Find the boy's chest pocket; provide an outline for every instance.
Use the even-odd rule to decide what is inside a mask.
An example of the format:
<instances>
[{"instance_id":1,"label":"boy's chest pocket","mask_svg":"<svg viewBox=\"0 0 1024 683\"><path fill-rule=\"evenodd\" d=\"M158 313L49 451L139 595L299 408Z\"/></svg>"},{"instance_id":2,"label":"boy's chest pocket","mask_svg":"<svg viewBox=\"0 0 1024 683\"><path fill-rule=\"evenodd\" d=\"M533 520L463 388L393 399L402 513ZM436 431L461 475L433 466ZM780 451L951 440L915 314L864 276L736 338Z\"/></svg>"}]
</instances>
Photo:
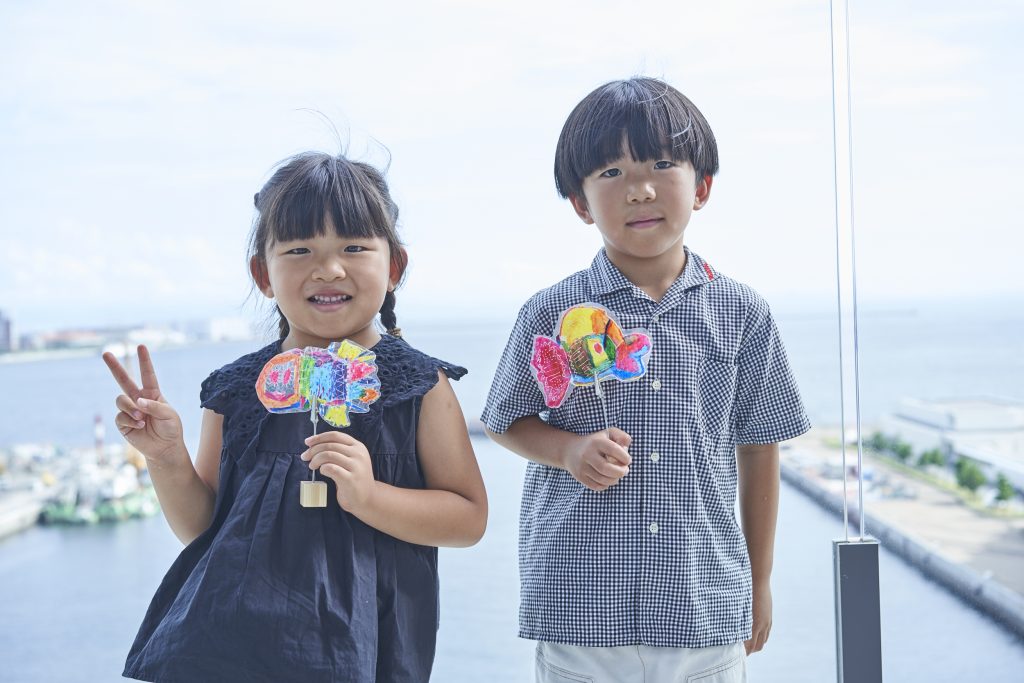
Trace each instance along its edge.
<instances>
[{"instance_id":1,"label":"boy's chest pocket","mask_svg":"<svg viewBox=\"0 0 1024 683\"><path fill-rule=\"evenodd\" d=\"M715 361L706 358L701 361L698 373L698 405L700 426L707 433L719 433L728 429L731 421L736 390L737 368L736 364Z\"/></svg>"}]
</instances>

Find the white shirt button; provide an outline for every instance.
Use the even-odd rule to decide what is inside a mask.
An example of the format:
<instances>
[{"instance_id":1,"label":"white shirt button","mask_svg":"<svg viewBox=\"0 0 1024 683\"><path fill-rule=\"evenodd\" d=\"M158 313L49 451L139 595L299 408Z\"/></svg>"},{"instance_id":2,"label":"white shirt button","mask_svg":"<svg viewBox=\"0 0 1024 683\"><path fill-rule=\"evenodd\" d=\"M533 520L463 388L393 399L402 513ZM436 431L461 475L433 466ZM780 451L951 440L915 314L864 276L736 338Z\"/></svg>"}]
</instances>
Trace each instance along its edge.
<instances>
[{"instance_id":1,"label":"white shirt button","mask_svg":"<svg viewBox=\"0 0 1024 683\"><path fill-rule=\"evenodd\" d=\"M657 391L661 389L662 385L660 379L656 379L652 381L651 386L654 391Z\"/></svg>"},{"instance_id":2,"label":"white shirt button","mask_svg":"<svg viewBox=\"0 0 1024 683\"><path fill-rule=\"evenodd\" d=\"M650 458L652 462L656 463L658 462L660 458L660 454L656 451L655 451L651 453Z\"/></svg>"},{"instance_id":3,"label":"white shirt button","mask_svg":"<svg viewBox=\"0 0 1024 683\"><path fill-rule=\"evenodd\" d=\"M660 319L660 314L656 313L652 315L652 322L654 323L658 323Z\"/></svg>"},{"instance_id":4,"label":"white shirt button","mask_svg":"<svg viewBox=\"0 0 1024 683\"><path fill-rule=\"evenodd\" d=\"M652 522L648 527L649 531L653 534L657 534L659 530L659 526L657 522Z\"/></svg>"}]
</instances>

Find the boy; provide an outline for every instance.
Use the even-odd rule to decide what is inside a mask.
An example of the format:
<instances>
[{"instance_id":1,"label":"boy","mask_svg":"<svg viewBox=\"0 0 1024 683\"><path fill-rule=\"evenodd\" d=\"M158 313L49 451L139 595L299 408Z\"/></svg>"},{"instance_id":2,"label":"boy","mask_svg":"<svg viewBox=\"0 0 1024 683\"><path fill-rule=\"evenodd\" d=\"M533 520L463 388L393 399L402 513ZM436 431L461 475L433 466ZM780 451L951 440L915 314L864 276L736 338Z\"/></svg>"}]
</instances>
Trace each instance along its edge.
<instances>
[{"instance_id":1,"label":"boy","mask_svg":"<svg viewBox=\"0 0 1024 683\"><path fill-rule=\"evenodd\" d=\"M745 655L762 649L771 628L770 579L778 501L778 443L810 428L774 322L764 301L751 289L724 276L682 244L691 213L706 206L718 164L716 140L704 117L684 95L660 80L640 77L604 84L581 101L566 120L556 148L555 185L585 223L596 225L605 245L588 268L536 294L522 308L492 386L482 418L493 440L528 459L520 519L521 637L537 640L537 680L664 681L673 680L744 681ZM645 376L634 382L602 382L611 428L605 429L604 412L593 387L577 388L560 407L548 410L529 367L534 335L551 336L563 310L587 301L609 308L623 330L646 329L653 346ZM738 489L743 532L733 511Z\"/></svg>"}]
</instances>

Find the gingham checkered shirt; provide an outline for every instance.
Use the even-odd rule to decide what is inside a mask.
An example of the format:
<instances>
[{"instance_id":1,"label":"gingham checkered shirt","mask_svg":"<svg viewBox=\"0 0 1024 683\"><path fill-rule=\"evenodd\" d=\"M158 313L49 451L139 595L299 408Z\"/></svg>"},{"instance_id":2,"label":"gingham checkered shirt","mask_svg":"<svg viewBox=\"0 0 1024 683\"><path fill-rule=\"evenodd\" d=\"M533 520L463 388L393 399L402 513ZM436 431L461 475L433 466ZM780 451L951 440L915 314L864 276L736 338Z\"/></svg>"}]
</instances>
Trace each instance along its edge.
<instances>
[{"instance_id":1,"label":"gingham checkered shirt","mask_svg":"<svg viewBox=\"0 0 1024 683\"><path fill-rule=\"evenodd\" d=\"M604 414L593 386L575 387L561 407L548 410L529 365L535 335L553 336L561 313L571 306L590 301L608 308L625 332L639 328L651 335L653 349L645 376L632 382L602 381L610 423L632 435L630 473L603 493L587 489L564 470L529 462L521 503L519 554L521 582L520 637L586 646L643 645L692 648L727 644L749 638L751 629L751 578L745 542L734 512L737 492L736 444L776 443L802 434L810 427L775 324L764 300L750 288L712 270L704 260L689 250L685 270L658 302L626 279L601 250L590 267L535 295L522 307L495 376L482 418L489 429L500 434L522 416L539 415L554 427L581 434L604 429Z\"/></svg>"}]
</instances>

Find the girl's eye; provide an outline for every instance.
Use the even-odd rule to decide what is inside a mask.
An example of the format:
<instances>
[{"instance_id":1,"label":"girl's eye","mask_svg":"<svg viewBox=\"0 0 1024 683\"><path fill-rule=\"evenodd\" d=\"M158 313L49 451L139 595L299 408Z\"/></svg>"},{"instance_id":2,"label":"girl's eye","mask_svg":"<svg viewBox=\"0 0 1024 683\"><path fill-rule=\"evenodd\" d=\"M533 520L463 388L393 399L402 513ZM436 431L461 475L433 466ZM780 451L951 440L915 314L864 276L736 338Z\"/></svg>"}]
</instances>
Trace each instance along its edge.
<instances>
[{"instance_id":1,"label":"girl's eye","mask_svg":"<svg viewBox=\"0 0 1024 683\"><path fill-rule=\"evenodd\" d=\"M675 166L675 162L668 160L663 160L656 162L655 169L666 169L671 168Z\"/></svg>"},{"instance_id":2,"label":"girl's eye","mask_svg":"<svg viewBox=\"0 0 1024 683\"><path fill-rule=\"evenodd\" d=\"M356 253L361 252L366 250L366 247L359 245L347 245L345 248L345 252L350 253Z\"/></svg>"},{"instance_id":3,"label":"girl's eye","mask_svg":"<svg viewBox=\"0 0 1024 683\"><path fill-rule=\"evenodd\" d=\"M621 175L621 171L616 168L610 168L601 173L599 177L609 177L607 178L616 177Z\"/></svg>"},{"instance_id":4,"label":"girl's eye","mask_svg":"<svg viewBox=\"0 0 1024 683\"><path fill-rule=\"evenodd\" d=\"M305 247L297 247L289 250L284 253L289 254L303 254L310 253L309 249Z\"/></svg>"}]
</instances>

